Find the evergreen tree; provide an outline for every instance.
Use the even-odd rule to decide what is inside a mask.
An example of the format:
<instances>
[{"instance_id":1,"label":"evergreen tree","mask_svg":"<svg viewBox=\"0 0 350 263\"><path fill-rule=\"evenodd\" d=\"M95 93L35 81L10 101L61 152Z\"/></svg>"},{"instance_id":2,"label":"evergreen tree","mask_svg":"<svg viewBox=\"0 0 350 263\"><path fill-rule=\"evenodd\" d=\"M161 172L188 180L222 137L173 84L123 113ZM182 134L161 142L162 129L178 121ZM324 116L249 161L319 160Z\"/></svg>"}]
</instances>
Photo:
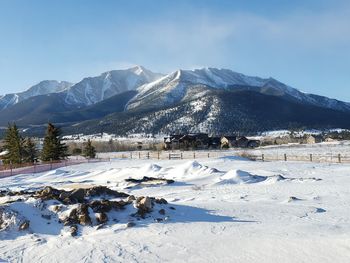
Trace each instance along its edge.
<instances>
[{"instance_id":1,"label":"evergreen tree","mask_svg":"<svg viewBox=\"0 0 350 263\"><path fill-rule=\"evenodd\" d=\"M87 143L83 151L84 156L88 158L95 158L96 154L95 148L92 144L90 139L88 139Z\"/></svg>"},{"instance_id":2,"label":"evergreen tree","mask_svg":"<svg viewBox=\"0 0 350 263\"><path fill-rule=\"evenodd\" d=\"M35 144L31 138L27 138L25 141L24 146L24 154L23 161L25 162L32 163L36 160L37 156L37 150Z\"/></svg>"},{"instance_id":3,"label":"evergreen tree","mask_svg":"<svg viewBox=\"0 0 350 263\"><path fill-rule=\"evenodd\" d=\"M60 160L66 158L68 155L67 150L68 152L68 148L63 142L62 144L61 139L60 137L61 133L60 129L54 126L53 124L49 123L48 126L45 138L44 139L43 148L41 154L41 161Z\"/></svg>"},{"instance_id":4,"label":"evergreen tree","mask_svg":"<svg viewBox=\"0 0 350 263\"><path fill-rule=\"evenodd\" d=\"M23 145L23 139L20 135L17 127L14 123L13 125L9 124L5 136L4 143L5 141L4 148L4 149L9 152L4 156L4 163L8 164L12 163L13 164L18 164L22 163L23 153L24 152Z\"/></svg>"}]
</instances>

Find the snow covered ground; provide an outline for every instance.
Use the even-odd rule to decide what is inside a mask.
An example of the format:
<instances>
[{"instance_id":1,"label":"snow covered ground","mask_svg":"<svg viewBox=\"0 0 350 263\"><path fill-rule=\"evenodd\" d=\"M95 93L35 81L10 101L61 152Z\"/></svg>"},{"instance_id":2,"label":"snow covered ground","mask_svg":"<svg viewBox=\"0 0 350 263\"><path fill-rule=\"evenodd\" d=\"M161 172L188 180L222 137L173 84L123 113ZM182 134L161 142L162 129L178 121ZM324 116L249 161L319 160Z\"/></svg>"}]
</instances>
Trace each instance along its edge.
<instances>
[{"instance_id":1,"label":"snow covered ground","mask_svg":"<svg viewBox=\"0 0 350 263\"><path fill-rule=\"evenodd\" d=\"M350 164L339 164L291 162L254 162L235 157L220 158L191 160L117 160L110 162L77 165L35 175L22 175L0 179L0 189L8 188L12 190L37 189L47 185L62 189L69 189L94 185L102 185L138 196L145 195L164 198L176 209L167 212L165 221L158 223L151 217L141 222L137 222L135 227L127 228L124 216L115 214L119 221L98 230L92 226L83 226L77 237L68 236L66 227L55 225L47 225L34 204L30 200L20 205L16 202L11 204L11 208L33 221L27 231L8 230L0 232L0 262L176 262L350 262ZM131 187L123 179L132 178L141 178L145 176L157 177L176 180L174 184L145 187ZM8 201L9 197L1 197L0 204Z\"/></svg>"}]
</instances>

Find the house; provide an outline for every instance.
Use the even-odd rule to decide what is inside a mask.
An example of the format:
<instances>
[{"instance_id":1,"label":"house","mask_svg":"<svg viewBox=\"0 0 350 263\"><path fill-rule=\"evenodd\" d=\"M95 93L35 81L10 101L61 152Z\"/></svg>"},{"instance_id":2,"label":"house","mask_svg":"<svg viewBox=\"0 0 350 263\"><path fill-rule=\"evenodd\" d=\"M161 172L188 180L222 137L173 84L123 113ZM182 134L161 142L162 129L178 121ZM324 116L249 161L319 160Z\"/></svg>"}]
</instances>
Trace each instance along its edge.
<instances>
[{"instance_id":1,"label":"house","mask_svg":"<svg viewBox=\"0 0 350 263\"><path fill-rule=\"evenodd\" d=\"M239 136L241 137L237 137L236 141L236 145L234 146L241 148L246 148L248 147L249 139L243 136Z\"/></svg>"},{"instance_id":2,"label":"house","mask_svg":"<svg viewBox=\"0 0 350 263\"><path fill-rule=\"evenodd\" d=\"M179 139L180 147L181 148L185 149L192 148L197 148L201 149L208 148L209 144L209 138L208 134L201 133L197 133L195 134L187 134L183 136Z\"/></svg>"},{"instance_id":3,"label":"house","mask_svg":"<svg viewBox=\"0 0 350 263\"><path fill-rule=\"evenodd\" d=\"M237 137L235 136L222 136L220 140L221 148L226 149L224 148L228 148L235 147L236 143L236 141Z\"/></svg>"},{"instance_id":4,"label":"house","mask_svg":"<svg viewBox=\"0 0 350 263\"><path fill-rule=\"evenodd\" d=\"M304 139L304 143L308 144L312 144L319 143L323 141L323 137L320 135L307 135Z\"/></svg>"},{"instance_id":5,"label":"house","mask_svg":"<svg viewBox=\"0 0 350 263\"><path fill-rule=\"evenodd\" d=\"M184 134L172 135L165 137L164 136L164 141L165 149L182 149L197 148L201 149L208 148L209 146L209 138L208 134L200 133L192 133L190 134Z\"/></svg>"},{"instance_id":6,"label":"house","mask_svg":"<svg viewBox=\"0 0 350 263\"><path fill-rule=\"evenodd\" d=\"M181 135L172 135L165 137L164 138L165 149L167 150L174 149L179 149L180 147L180 139L185 135L179 134Z\"/></svg>"},{"instance_id":7,"label":"house","mask_svg":"<svg viewBox=\"0 0 350 263\"><path fill-rule=\"evenodd\" d=\"M217 149L221 148L221 138L219 137L209 137L209 149Z\"/></svg>"},{"instance_id":8,"label":"house","mask_svg":"<svg viewBox=\"0 0 350 263\"><path fill-rule=\"evenodd\" d=\"M258 140L249 140L247 146L249 148L255 148L260 146L261 142Z\"/></svg>"}]
</instances>

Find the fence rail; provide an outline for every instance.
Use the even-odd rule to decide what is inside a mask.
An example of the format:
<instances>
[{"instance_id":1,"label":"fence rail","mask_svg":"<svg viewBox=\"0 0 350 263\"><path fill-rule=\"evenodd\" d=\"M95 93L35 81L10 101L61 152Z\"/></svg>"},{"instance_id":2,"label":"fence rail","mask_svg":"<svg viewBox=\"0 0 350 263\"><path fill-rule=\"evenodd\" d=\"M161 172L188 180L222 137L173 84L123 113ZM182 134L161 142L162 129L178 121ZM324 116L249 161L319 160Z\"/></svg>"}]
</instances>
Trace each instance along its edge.
<instances>
[{"instance_id":1,"label":"fence rail","mask_svg":"<svg viewBox=\"0 0 350 263\"><path fill-rule=\"evenodd\" d=\"M315 162L342 163L350 163L350 154L326 153L321 154L313 153L298 153L294 154L288 153L278 153L274 152L272 153L266 150L262 151L262 153L255 153L254 151L244 150L229 150L227 151L223 150L211 151L145 151L131 152L117 153L110 155L112 159L113 158L120 159L120 158L127 159L154 159L163 160L168 159L168 160L191 159L219 158L231 156L238 156L247 158L252 160L261 161L292 161Z\"/></svg>"},{"instance_id":2,"label":"fence rail","mask_svg":"<svg viewBox=\"0 0 350 263\"><path fill-rule=\"evenodd\" d=\"M67 166L76 165L86 163L93 163L97 162L110 161L110 158L99 158L97 159L80 159L74 160L70 159L68 160L56 161L41 163L28 163L12 165L13 164L0 165L0 178L16 175L21 174L28 174L45 172Z\"/></svg>"},{"instance_id":3,"label":"fence rail","mask_svg":"<svg viewBox=\"0 0 350 263\"><path fill-rule=\"evenodd\" d=\"M57 169L62 167L87 163L103 162L110 161L114 159L134 159L173 160L191 159L220 158L226 157L239 156L258 161L291 161L314 162L337 163L350 163L350 154L339 154L331 153L327 154L303 153L298 154L280 153L270 153L265 150L261 153L257 153L248 151L231 150L227 151L217 150L218 151L211 150L213 151L138 151L110 154L108 158L84 159L72 159L60 161L30 164L12 165L0 165L0 178L21 174L39 173Z\"/></svg>"}]
</instances>

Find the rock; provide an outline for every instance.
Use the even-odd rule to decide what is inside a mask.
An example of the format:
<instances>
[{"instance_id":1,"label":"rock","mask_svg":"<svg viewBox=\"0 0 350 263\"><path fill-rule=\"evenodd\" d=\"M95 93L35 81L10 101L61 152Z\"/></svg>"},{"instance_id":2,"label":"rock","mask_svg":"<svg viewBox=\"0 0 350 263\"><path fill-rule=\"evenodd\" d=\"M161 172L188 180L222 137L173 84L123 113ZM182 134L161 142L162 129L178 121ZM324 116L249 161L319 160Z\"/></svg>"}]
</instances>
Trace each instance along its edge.
<instances>
[{"instance_id":1,"label":"rock","mask_svg":"<svg viewBox=\"0 0 350 263\"><path fill-rule=\"evenodd\" d=\"M148 197L143 197L142 199L138 200L138 203L137 201L136 206L137 208L146 212L150 212L152 210L153 206L151 199Z\"/></svg>"},{"instance_id":2,"label":"rock","mask_svg":"<svg viewBox=\"0 0 350 263\"><path fill-rule=\"evenodd\" d=\"M137 198L135 205L138 210L137 213L142 217L144 217L146 213L148 213L152 211L153 205L152 201L150 197L143 197L141 198Z\"/></svg>"},{"instance_id":3,"label":"rock","mask_svg":"<svg viewBox=\"0 0 350 263\"><path fill-rule=\"evenodd\" d=\"M162 183L169 184L174 183L174 180L161 178L151 177L145 176L141 179L139 179L129 178L124 180L127 182L138 184L141 184L147 182L148 184L151 183L157 184Z\"/></svg>"},{"instance_id":4,"label":"rock","mask_svg":"<svg viewBox=\"0 0 350 263\"><path fill-rule=\"evenodd\" d=\"M302 200L294 196L290 196L288 202L298 201Z\"/></svg>"},{"instance_id":5,"label":"rock","mask_svg":"<svg viewBox=\"0 0 350 263\"><path fill-rule=\"evenodd\" d=\"M71 237L72 236L77 236L77 233L78 229L77 225L72 225L70 228Z\"/></svg>"},{"instance_id":6,"label":"rock","mask_svg":"<svg viewBox=\"0 0 350 263\"><path fill-rule=\"evenodd\" d=\"M169 209L174 210L176 210L175 207L171 207L173 206L169 207Z\"/></svg>"},{"instance_id":7,"label":"rock","mask_svg":"<svg viewBox=\"0 0 350 263\"><path fill-rule=\"evenodd\" d=\"M163 221L163 219L161 218L157 218L153 220L155 220L155 222L159 223Z\"/></svg>"},{"instance_id":8,"label":"rock","mask_svg":"<svg viewBox=\"0 0 350 263\"><path fill-rule=\"evenodd\" d=\"M92 208L95 213L102 213L109 212L112 208L112 203L108 200L95 200L91 202L90 202L89 206Z\"/></svg>"},{"instance_id":9,"label":"rock","mask_svg":"<svg viewBox=\"0 0 350 263\"><path fill-rule=\"evenodd\" d=\"M98 225L97 225L95 229L97 230L101 229L105 227L105 224L100 224Z\"/></svg>"},{"instance_id":10,"label":"rock","mask_svg":"<svg viewBox=\"0 0 350 263\"><path fill-rule=\"evenodd\" d=\"M155 199L155 202L158 204L167 204L168 202L163 198L159 198L161 199Z\"/></svg>"},{"instance_id":11,"label":"rock","mask_svg":"<svg viewBox=\"0 0 350 263\"><path fill-rule=\"evenodd\" d=\"M91 197L98 196L107 195L115 197L128 197L129 195L125 193L116 191L108 188L109 187L103 186L94 186L94 187L87 189L86 190L86 196L93 196Z\"/></svg>"},{"instance_id":12,"label":"rock","mask_svg":"<svg viewBox=\"0 0 350 263\"><path fill-rule=\"evenodd\" d=\"M133 222L128 222L126 225L126 227L131 228L129 227L134 227L136 224Z\"/></svg>"},{"instance_id":13,"label":"rock","mask_svg":"<svg viewBox=\"0 0 350 263\"><path fill-rule=\"evenodd\" d=\"M165 210L164 209L160 209L159 212L160 213L158 214L165 215Z\"/></svg>"},{"instance_id":14,"label":"rock","mask_svg":"<svg viewBox=\"0 0 350 263\"><path fill-rule=\"evenodd\" d=\"M97 222L100 224L106 223L108 221L108 217L107 214L102 212L103 213L98 213L96 216Z\"/></svg>"},{"instance_id":15,"label":"rock","mask_svg":"<svg viewBox=\"0 0 350 263\"><path fill-rule=\"evenodd\" d=\"M77 209L77 213L78 219L79 224L84 225L91 225L92 223L91 219L89 215L88 208L89 208L88 205L84 204L80 204Z\"/></svg>"},{"instance_id":16,"label":"rock","mask_svg":"<svg viewBox=\"0 0 350 263\"><path fill-rule=\"evenodd\" d=\"M66 191L62 192L59 196L59 199L62 200L67 199L65 198L69 198L70 194L69 192L64 192Z\"/></svg>"},{"instance_id":17,"label":"rock","mask_svg":"<svg viewBox=\"0 0 350 263\"><path fill-rule=\"evenodd\" d=\"M129 203L130 203L136 200L135 196L134 195L130 195L127 199L126 201Z\"/></svg>"},{"instance_id":18,"label":"rock","mask_svg":"<svg viewBox=\"0 0 350 263\"><path fill-rule=\"evenodd\" d=\"M50 187L52 186L47 186L42 190L37 192L36 194L41 198L44 200L55 199L59 199L59 197L62 192L63 191Z\"/></svg>"},{"instance_id":19,"label":"rock","mask_svg":"<svg viewBox=\"0 0 350 263\"><path fill-rule=\"evenodd\" d=\"M88 210L89 206L86 204L81 204L76 208L72 209L68 217L63 220L64 226L77 224L86 225L91 225L92 223Z\"/></svg>"},{"instance_id":20,"label":"rock","mask_svg":"<svg viewBox=\"0 0 350 263\"><path fill-rule=\"evenodd\" d=\"M61 206L63 205L56 205L53 207L53 211L56 212L56 213L61 211L63 207Z\"/></svg>"},{"instance_id":21,"label":"rock","mask_svg":"<svg viewBox=\"0 0 350 263\"><path fill-rule=\"evenodd\" d=\"M23 231L24 230L28 229L29 228L29 224L30 224L28 220L27 220L23 222L19 225L19 230Z\"/></svg>"},{"instance_id":22,"label":"rock","mask_svg":"<svg viewBox=\"0 0 350 263\"><path fill-rule=\"evenodd\" d=\"M73 191L69 194L69 198L72 200L75 200L76 202L83 203L85 200L85 190L81 188L77 189Z\"/></svg>"}]
</instances>

